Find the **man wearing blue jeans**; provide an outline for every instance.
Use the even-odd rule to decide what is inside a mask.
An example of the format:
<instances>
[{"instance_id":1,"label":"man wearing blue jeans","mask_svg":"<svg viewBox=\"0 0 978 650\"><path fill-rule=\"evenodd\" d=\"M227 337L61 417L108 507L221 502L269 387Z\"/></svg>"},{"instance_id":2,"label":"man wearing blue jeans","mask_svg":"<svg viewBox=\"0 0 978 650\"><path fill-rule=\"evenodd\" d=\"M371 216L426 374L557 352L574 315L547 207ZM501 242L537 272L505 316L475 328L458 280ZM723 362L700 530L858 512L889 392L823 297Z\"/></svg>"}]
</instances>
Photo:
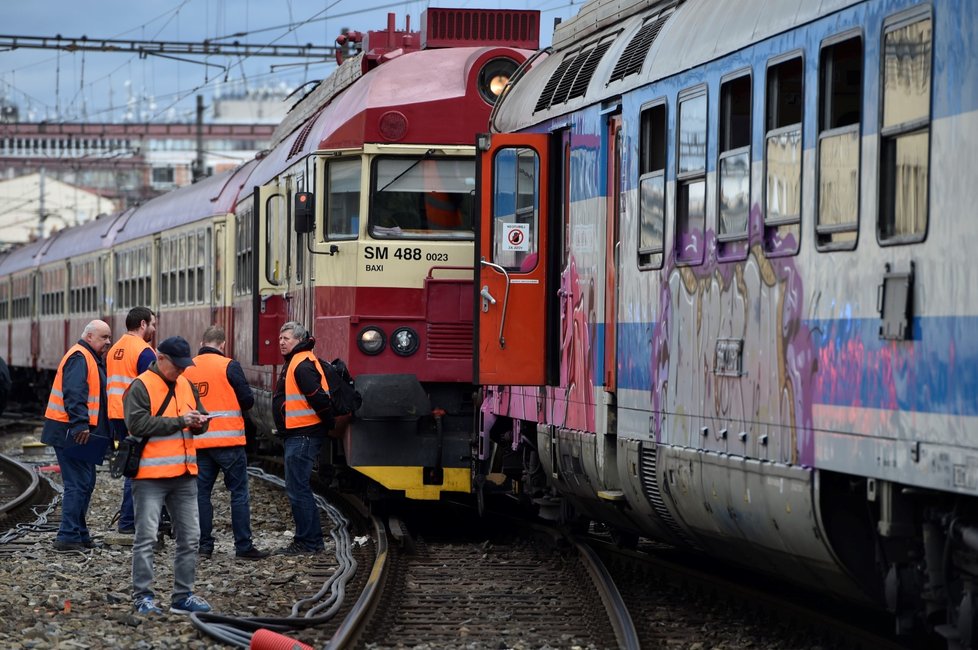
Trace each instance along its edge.
<instances>
[{"instance_id":1,"label":"man wearing blue jeans","mask_svg":"<svg viewBox=\"0 0 978 650\"><path fill-rule=\"evenodd\" d=\"M107 323L96 319L85 327L80 340L68 350L58 367L47 406L41 441L55 448L64 486L61 523L53 547L59 551L83 550L95 546L87 526L86 517L96 480L95 464L101 464L110 441L108 422L106 390L106 374L103 355L111 344L111 332Z\"/></svg>"},{"instance_id":2,"label":"man wearing blue jeans","mask_svg":"<svg viewBox=\"0 0 978 650\"><path fill-rule=\"evenodd\" d=\"M211 605L192 591L195 578L199 535L197 492L197 470L194 436L203 434L207 429L208 416L193 385L182 376L185 369L194 364L189 344L181 337L171 337L158 344L156 361L133 381L124 397L125 422L131 435L144 441L139 467L132 486L135 520L135 535L132 558L132 595L136 612L143 615L163 614L156 602L152 588L154 576L153 553L161 508L165 503L172 519L175 535L174 583L170 601L170 613L208 612Z\"/></svg>"},{"instance_id":3,"label":"man wearing blue jeans","mask_svg":"<svg viewBox=\"0 0 978 650\"><path fill-rule=\"evenodd\" d=\"M325 549L319 511L310 484L313 469L327 434L334 426L329 388L325 373L313 351L316 342L304 326L296 322L287 322L280 330L279 345L285 361L273 395L273 414L278 435L284 437L284 451L286 492L291 505L295 526L294 539L289 545L276 551L277 554L289 555L319 554Z\"/></svg>"},{"instance_id":4,"label":"man wearing blue jeans","mask_svg":"<svg viewBox=\"0 0 978 650\"><path fill-rule=\"evenodd\" d=\"M211 558L214 550L212 491L219 473L223 471L225 484L231 494L231 519L236 558L254 560L266 558L270 554L253 546L251 529L244 412L253 407L254 396L239 363L225 355L226 335L223 327L211 326L203 333L200 349L192 365L183 375L196 387L202 403L212 416L207 432L195 437L198 469L198 502L200 529L199 557Z\"/></svg>"}]
</instances>

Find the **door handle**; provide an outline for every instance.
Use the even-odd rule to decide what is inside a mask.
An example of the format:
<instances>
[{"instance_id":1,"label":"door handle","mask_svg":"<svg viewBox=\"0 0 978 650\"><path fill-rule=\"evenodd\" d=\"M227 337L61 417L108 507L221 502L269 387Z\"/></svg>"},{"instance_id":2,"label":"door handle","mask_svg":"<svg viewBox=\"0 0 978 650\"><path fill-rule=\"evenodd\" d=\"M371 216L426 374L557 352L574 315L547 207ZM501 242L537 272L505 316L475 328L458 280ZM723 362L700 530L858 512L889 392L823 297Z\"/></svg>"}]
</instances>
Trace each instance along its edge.
<instances>
[{"instance_id":1,"label":"door handle","mask_svg":"<svg viewBox=\"0 0 978 650\"><path fill-rule=\"evenodd\" d=\"M481 290L480 295L482 298L482 311L487 313L490 304L494 305L498 302L491 294L487 285L484 285Z\"/></svg>"}]
</instances>

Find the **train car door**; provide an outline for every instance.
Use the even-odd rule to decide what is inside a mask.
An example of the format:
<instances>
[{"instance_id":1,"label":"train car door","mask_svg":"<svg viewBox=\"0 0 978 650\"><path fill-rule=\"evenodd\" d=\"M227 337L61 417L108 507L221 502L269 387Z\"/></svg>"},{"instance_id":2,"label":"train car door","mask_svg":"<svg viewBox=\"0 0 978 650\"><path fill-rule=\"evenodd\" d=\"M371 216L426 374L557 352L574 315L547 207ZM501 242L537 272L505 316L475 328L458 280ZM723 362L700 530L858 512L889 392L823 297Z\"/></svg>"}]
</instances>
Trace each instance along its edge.
<instances>
[{"instance_id":1,"label":"train car door","mask_svg":"<svg viewBox=\"0 0 978 650\"><path fill-rule=\"evenodd\" d=\"M546 297L548 258L548 199L547 162L549 139L547 134L494 134L480 157L481 219L479 230L479 274L477 287L478 335L476 367L478 384L544 385L546 381Z\"/></svg>"},{"instance_id":2,"label":"train car door","mask_svg":"<svg viewBox=\"0 0 978 650\"><path fill-rule=\"evenodd\" d=\"M604 331L604 391L615 392L617 384L617 320L620 250L620 237L619 230L621 199L621 151L622 119L620 113L609 116L607 139L608 145L607 168L607 202L605 268Z\"/></svg>"},{"instance_id":3,"label":"train car door","mask_svg":"<svg viewBox=\"0 0 978 650\"><path fill-rule=\"evenodd\" d=\"M257 253L254 271L253 314L255 335L253 341L253 363L260 365L274 365L280 363L282 358L278 346L279 327L289 319L288 300L288 270L289 243L291 230L286 196L276 183L254 188L254 240Z\"/></svg>"}]
</instances>

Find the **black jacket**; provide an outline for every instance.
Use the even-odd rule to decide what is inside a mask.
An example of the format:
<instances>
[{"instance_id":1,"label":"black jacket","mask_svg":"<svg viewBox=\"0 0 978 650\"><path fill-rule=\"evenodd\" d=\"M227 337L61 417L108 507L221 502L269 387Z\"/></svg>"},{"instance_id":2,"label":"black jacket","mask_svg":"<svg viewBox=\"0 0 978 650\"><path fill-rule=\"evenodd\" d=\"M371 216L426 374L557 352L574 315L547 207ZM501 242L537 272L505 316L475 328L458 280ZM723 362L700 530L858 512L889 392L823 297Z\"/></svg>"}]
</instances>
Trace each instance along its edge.
<instances>
[{"instance_id":1,"label":"black jacket","mask_svg":"<svg viewBox=\"0 0 978 650\"><path fill-rule=\"evenodd\" d=\"M290 429L285 428L285 395L286 373L293 356L298 353L306 351L313 351L316 339L311 338L296 345L292 352L284 357L282 369L278 378L272 400L273 414L278 435L283 437L302 436L326 436L335 424L331 414L332 404L328 392L324 391L321 384L322 378L314 363L307 360L300 362L295 368L295 378L297 386L322 422L317 424Z\"/></svg>"}]
</instances>

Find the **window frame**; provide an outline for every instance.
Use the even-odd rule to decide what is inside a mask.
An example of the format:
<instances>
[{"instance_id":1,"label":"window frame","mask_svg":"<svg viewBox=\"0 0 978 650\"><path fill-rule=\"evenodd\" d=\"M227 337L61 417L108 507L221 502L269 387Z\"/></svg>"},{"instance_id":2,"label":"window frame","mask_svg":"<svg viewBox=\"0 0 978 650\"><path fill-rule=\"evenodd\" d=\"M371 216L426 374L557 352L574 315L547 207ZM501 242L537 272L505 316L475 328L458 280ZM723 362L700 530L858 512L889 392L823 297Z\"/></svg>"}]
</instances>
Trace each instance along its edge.
<instances>
[{"instance_id":1,"label":"window frame","mask_svg":"<svg viewBox=\"0 0 978 650\"><path fill-rule=\"evenodd\" d=\"M669 160L669 103L667 97L660 97L642 105L639 112L638 203L637 236L636 243L637 257L637 265L640 270L654 270L663 268L666 255L667 231L668 182L667 175ZM661 178L662 183L661 222L661 242L658 248L642 248L642 231L644 222L642 209L643 203L643 193L642 188L645 181ZM654 168L652 161L655 157L650 139L656 129L652 129L647 143L644 116L659 108L663 110L662 121L662 155L661 168ZM650 171L642 172L647 162Z\"/></svg>"},{"instance_id":2,"label":"window frame","mask_svg":"<svg viewBox=\"0 0 978 650\"><path fill-rule=\"evenodd\" d=\"M825 38L819 45L817 79L815 150L814 189L814 210L813 227L815 246L818 251L825 252L856 249L858 245L861 220L861 206L863 170L862 157L863 149L862 145L863 127L865 121L866 47L865 32L860 28L854 28ZM857 135L857 160L856 201L854 220L843 224L822 225L821 220L821 146L822 140L853 132ZM858 103L861 109L858 123L823 129L828 96L826 92L824 56L828 49L857 38L860 44L861 73ZM853 240L833 241L822 237L844 232L856 232Z\"/></svg>"},{"instance_id":3,"label":"window frame","mask_svg":"<svg viewBox=\"0 0 978 650\"><path fill-rule=\"evenodd\" d=\"M771 258L797 255L801 251L803 233L804 188L805 112L805 96L807 89L805 82L806 58L804 49L798 48L770 58L765 62L764 75L764 106L762 140L762 158L763 174L760 200L762 207L761 214L763 230L762 246L766 256ZM797 130L799 134L799 185L798 189L799 205L797 217L784 217L768 219L768 151L770 138L792 133ZM771 69L796 59L800 61L801 67L801 110L800 121L769 129L770 105L770 73ZM796 247L790 250L775 250L769 245L770 235L785 226L796 225L797 237Z\"/></svg>"},{"instance_id":4,"label":"window frame","mask_svg":"<svg viewBox=\"0 0 978 650\"><path fill-rule=\"evenodd\" d=\"M681 90L677 95L675 138L675 174L674 211L673 216L674 234L672 250L675 266L700 266L706 261L707 202L709 193L707 185L710 138L710 97L708 84L703 83ZM701 97L705 99L704 148L702 159L702 168L689 171L681 171L682 157L681 147L682 131L682 104ZM703 208L701 241L698 258L683 259L679 250L681 235L679 224L681 214L688 220L688 187L703 182ZM681 201L687 197L686 209L680 210Z\"/></svg>"},{"instance_id":5,"label":"window frame","mask_svg":"<svg viewBox=\"0 0 978 650\"><path fill-rule=\"evenodd\" d=\"M715 229L718 257L723 261L732 261L746 258L748 251L747 246L741 251L725 251L726 245L748 240L750 235L752 185L752 156L754 108L754 86L753 69L748 66L731 72L721 77L718 89L718 101L717 142L715 176L716 207L715 214ZM725 234L721 233L721 213L723 186L721 172L721 166L726 159L741 156L746 153L747 157L747 216L743 231ZM724 104L724 85L747 78L749 94L748 101L748 129L747 144L739 147L734 147L724 150L725 117Z\"/></svg>"},{"instance_id":6,"label":"window frame","mask_svg":"<svg viewBox=\"0 0 978 650\"><path fill-rule=\"evenodd\" d=\"M324 159L322 178L325 199L323 203L323 241L350 241L359 239L363 219L360 214L363 203L363 193L364 189L363 176L363 155L358 153L353 155L332 157ZM334 163L340 164L356 162L359 168L359 174L357 198L357 224L355 232L341 235L331 235L331 200L332 194L330 186L330 168ZM370 172L368 167L368 176Z\"/></svg>"},{"instance_id":7,"label":"window frame","mask_svg":"<svg viewBox=\"0 0 978 650\"><path fill-rule=\"evenodd\" d=\"M920 243L926 240L929 232L931 215L930 206L931 196L933 137L932 129L934 106L934 35L935 25L933 9L929 4L925 4L885 17L880 31L879 50L878 106L876 198L877 208L875 230L877 242L881 247ZM886 38L889 33L918 22L929 20L931 24L928 113L926 118L920 118L884 128L885 92L885 48ZM928 172L926 208L927 210L925 226L919 235L896 235L884 238L882 232L884 177L884 150L886 142L896 140L902 136L910 136L925 132L928 138L927 149L927 166Z\"/></svg>"}]
</instances>

